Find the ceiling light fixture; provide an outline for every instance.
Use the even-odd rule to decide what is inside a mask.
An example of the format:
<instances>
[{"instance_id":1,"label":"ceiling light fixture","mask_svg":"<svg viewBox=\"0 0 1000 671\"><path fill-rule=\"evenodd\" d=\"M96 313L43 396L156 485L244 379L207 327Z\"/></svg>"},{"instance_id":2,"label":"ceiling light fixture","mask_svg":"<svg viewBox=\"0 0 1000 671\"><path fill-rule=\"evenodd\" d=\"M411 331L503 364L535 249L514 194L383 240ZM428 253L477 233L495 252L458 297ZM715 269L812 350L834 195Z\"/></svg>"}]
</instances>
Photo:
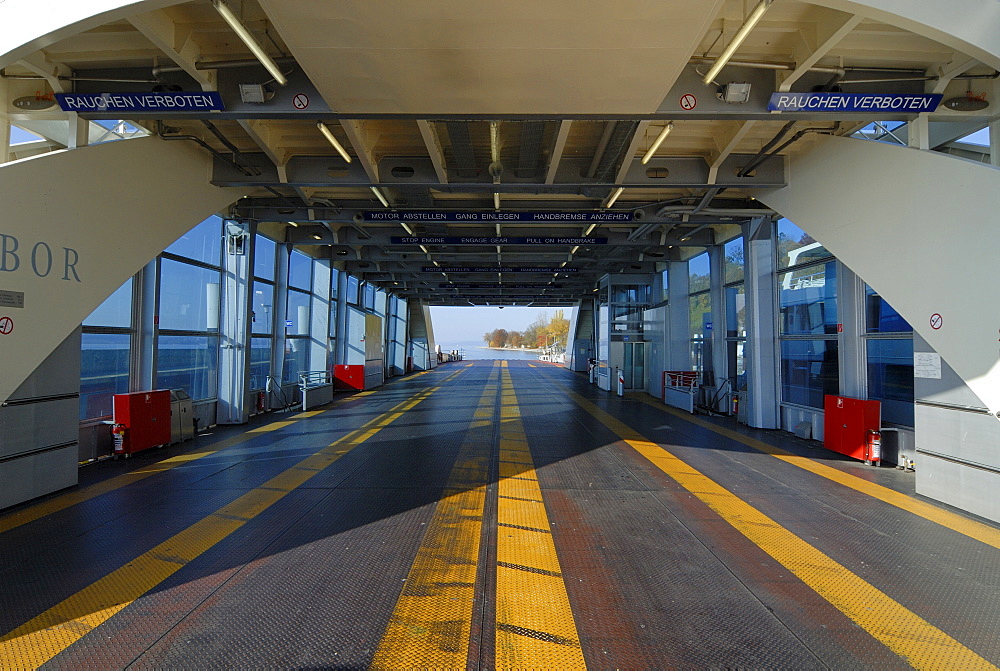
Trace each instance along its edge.
<instances>
[{"instance_id":1,"label":"ceiling light fixture","mask_svg":"<svg viewBox=\"0 0 1000 671\"><path fill-rule=\"evenodd\" d=\"M352 159L345 149L339 142L330 129L321 121L317 122L317 127L327 140L347 163L351 163Z\"/></svg>"},{"instance_id":2,"label":"ceiling light fixture","mask_svg":"<svg viewBox=\"0 0 1000 671\"><path fill-rule=\"evenodd\" d=\"M419 248L426 254L428 254L429 253L427 249L424 245L419 245Z\"/></svg>"},{"instance_id":3,"label":"ceiling light fixture","mask_svg":"<svg viewBox=\"0 0 1000 671\"><path fill-rule=\"evenodd\" d=\"M322 235L314 233L313 235L312 233L312 238L316 240L322 240Z\"/></svg>"},{"instance_id":4,"label":"ceiling light fixture","mask_svg":"<svg viewBox=\"0 0 1000 671\"><path fill-rule=\"evenodd\" d=\"M673 123L671 122L664 127L641 159L641 164L644 165L648 163L660 146L673 129Z\"/></svg>"},{"instance_id":5,"label":"ceiling light fixture","mask_svg":"<svg viewBox=\"0 0 1000 671\"><path fill-rule=\"evenodd\" d=\"M761 19L773 0L760 0L732 40L708 71L703 78L703 83L707 85L712 83L721 70L727 63L752 30Z\"/></svg>"},{"instance_id":6,"label":"ceiling light fixture","mask_svg":"<svg viewBox=\"0 0 1000 671\"><path fill-rule=\"evenodd\" d=\"M288 221L290 222L287 222L290 226L298 228L298 224L294 222Z\"/></svg>"},{"instance_id":7,"label":"ceiling light fixture","mask_svg":"<svg viewBox=\"0 0 1000 671\"><path fill-rule=\"evenodd\" d=\"M584 237L588 236L594 231L598 224L595 222L590 225L587 229L584 234Z\"/></svg>"},{"instance_id":8,"label":"ceiling light fixture","mask_svg":"<svg viewBox=\"0 0 1000 671\"><path fill-rule=\"evenodd\" d=\"M621 196L624 191L624 187L619 187L611 193L606 202L603 209L609 209L617 200Z\"/></svg>"},{"instance_id":9,"label":"ceiling light fixture","mask_svg":"<svg viewBox=\"0 0 1000 671\"><path fill-rule=\"evenodd\" d=\"M273 59L269 56L246 28L224 2L220 0L212 0L212 4L220 15L273 77L276 82L282 86L287 85L287 79Z\"/></svg>"},{"instance_id":10,"label":"ceiling light fixture","mask_svg":"<svg viewBox=\"0 0 1000 671\"><path fill-rule=\"evenodd\" d=\"M390 206L386 198L376 186L371 186L370 188L377 197L384 207L390 207Z\"/></svg>"},{"instance_id":11,"label":"ceiling light fixture","mask_svg":"<svg viewBox=\"0 0 1000 671\"><path fill-rule=\"evenodd\" d=\"M406 222L402 221L401 220L401 225L408 234L412 236L415 235L413 230L412 229Z\"/></svg>"},{"instance_id":12,"label":"ceiling light fixture","mask_svg":"<svg viewBox=\"0 0 1000 671\"><path fill-rule=\"evenodd\" d=\"M494 208L499 210L500 206L500 196L499 192L494 192L493 194Z\"/></svg>"},{"instance_id":13,"label":"ceiling light fixture","mask_svg":"<svg viewBox=\"0 0 1000 671\"><path fill-rule=\"evenodd\" d=\"M574 246L570 253L571 255L574 254L579 250L580 246L579 245L575 245L577 246Z\"/></svg>"}]
</instances>

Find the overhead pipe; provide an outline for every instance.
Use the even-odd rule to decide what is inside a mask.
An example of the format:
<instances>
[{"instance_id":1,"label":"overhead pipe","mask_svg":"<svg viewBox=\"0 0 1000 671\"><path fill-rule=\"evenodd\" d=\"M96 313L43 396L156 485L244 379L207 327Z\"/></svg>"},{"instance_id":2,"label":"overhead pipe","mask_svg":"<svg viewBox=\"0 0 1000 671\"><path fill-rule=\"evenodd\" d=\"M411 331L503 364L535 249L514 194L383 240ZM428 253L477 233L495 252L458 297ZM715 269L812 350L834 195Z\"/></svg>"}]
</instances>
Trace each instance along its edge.
<instances>
[{"instance_id":1,"label":"overhead pipe","mask_svg":"<svg viewBox=\"0 0 1000 671\"><path fill-rule=\"evenodd\" d=\"M260 174L260 171L255 168L249 170L234 159L229 157L215 149L199 137L192 135L167 135L165 126L162 120L156 120L156 133L159 138L163 140L185 140L194 142L205 149L218 158L232 165L236 168L243 174L247 176L255 176Z\"/></svg>"},{"instance_id":2,"label":"overhead pipe","mask_svg":"<svg viewBox=\"0 0 1000 671\"><path fill-rule=\"evenodd\" d=\"M202 70L231 69L235 68L254 67L256 66L263 67L261 63L256 59L239 59L235 60L201 61L194 64L195 69ZM165 65L152 68L152 76L157 77L163 73L169 73L180 72L185 69L176 65ZM271 59L276 63L280 65L294 65L298 63L294 57L280 57Z\"/></svg>"},{"instance_id":3,"label":"overhead pipe","mask_svg":"<svg viewBox=\"0 0 1000 671\"><path fill-rule=\"evenodd\" d=\"M805 135L811 133L820 133L829 134L835 132L840 126L840 121L833 123L833 126L825 128L807 128L799 131L791 138L766 155L762 156L758 155L759 158L749 163L737 173L737 177L744 177L750 174L754 169L798 140Z\"/></svg>"}]
</instances>

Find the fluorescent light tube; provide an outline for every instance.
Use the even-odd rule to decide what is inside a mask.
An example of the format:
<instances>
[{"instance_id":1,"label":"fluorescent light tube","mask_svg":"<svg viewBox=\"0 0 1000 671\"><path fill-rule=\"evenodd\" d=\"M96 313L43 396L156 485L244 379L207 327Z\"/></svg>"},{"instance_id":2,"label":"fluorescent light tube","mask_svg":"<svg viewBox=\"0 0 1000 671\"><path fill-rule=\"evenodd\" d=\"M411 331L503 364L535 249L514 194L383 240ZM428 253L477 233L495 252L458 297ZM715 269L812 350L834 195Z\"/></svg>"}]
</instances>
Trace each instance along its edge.
<instances>
[{"instance_id":1,"label":"fluorescent light tube","mask_svg":"<svg viewBox=\"0 0 1000 671\"><path fill-rule=\"evenodd\" d=\"M646 152L641 160L641 164L646 165L673 129L673 123L671 122L664 127Z\"/></svg>"},{"instance_id":2,"label":"fluorescent light tube","mask_svg":"<svg viewBox=\"0 0 1000 671\"><path fill-rule=\"evenodd\" d=\"M752 30L761 19L773 0L760 0L757 6L753 9L751 13L727 47L715 62L703 78L703 82L707 85L712 83L721 70L728 62L733 55Z\"/></svg>"},{"instance_id":3,"label":"fluorescent light tube","mask_svg":"<svg viewBox=\"0 0 1000 671\"><path fill-rule=\"evenodd\" d=\"M372 192L376 195L383 206L388 208L390 206L384 195L381 192L376 186L370 186Z\"/></svg>"},{"instance_id":4,"label":"fluorescent light tube","mask_svg":"<svg viewBox=\"0 0 1000 671\"><path fill-rule=\"evenodd\" d=\"M225 3L220 0L212 0L212 4L220 15L273 77L277 83L283 86L287 83L287 79L273 59L268 55L246 28L232 12Z\"/></svg>"},{"instance_id":5,"label":"fluorescent light tube","mask_svg":"<svg viewBox=\"0 0 1000 671\"><path fill-rule=\"evenodd\" d=\"M339 142L330 129L321 121L317 123L317 127L328 141L348 164L353 160L345 149Z\"/></svg>"},{"instance_id":6,"label":"fluorescent light tube","mask_svg":"<svg viewBox=\"0 0 1000 671\"><path fill-rule=\"evenodd\" d=\"M607 201L605 205L605 209L610 208L614 204L624 191L624 187L618 187L610 196Z\"/></svg>"},{"instance_id":7,"label":"fluorescent light tube","mask_svg":"<svg viewBox=\"0 0 1000 671\"><path fill-rule=\"evenodd\" d=\"M405 222L400 222L405 231L410 235L414 235L414 232L409 225Z\"/></svg>"},{"instance_id":8,"label":"fluorescent light tube","mask_svg":"<svg viewBox=\"0 0 1000 671\"><path fill-rule=\"evenodd\" d=\"M591 224L585 232L583 237L589 236L597 226L598 225L596 222Z\"/></svg>"}]
</instances>

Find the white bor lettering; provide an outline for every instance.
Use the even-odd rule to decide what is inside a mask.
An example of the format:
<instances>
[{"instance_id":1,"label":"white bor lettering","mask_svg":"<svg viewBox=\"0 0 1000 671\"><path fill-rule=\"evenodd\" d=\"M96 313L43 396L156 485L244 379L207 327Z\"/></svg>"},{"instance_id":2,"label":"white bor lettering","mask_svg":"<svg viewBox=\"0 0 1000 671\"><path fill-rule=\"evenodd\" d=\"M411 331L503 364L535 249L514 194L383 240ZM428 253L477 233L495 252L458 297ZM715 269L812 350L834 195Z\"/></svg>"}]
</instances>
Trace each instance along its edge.
<instances>
[{"instance_id":1,"label":"white bor lettering","mask_svg":"<svg viewBox=\"0 0 1000 671\"><path fill-rule=\"evenodd\" d=\"M30 248L30 252L22 248L18 239L12 235L0 234L0 272L16 272L22 269L22 256L31 263L24 264L24 269L30 268L34 275L40 278L45 278L52 275L56 257L50 245L43 241L38 241ZM63 246L62 280L69 281L81 282L76 266L79 261L79 253L74 249Z\"/></svg>"}]
</instances>

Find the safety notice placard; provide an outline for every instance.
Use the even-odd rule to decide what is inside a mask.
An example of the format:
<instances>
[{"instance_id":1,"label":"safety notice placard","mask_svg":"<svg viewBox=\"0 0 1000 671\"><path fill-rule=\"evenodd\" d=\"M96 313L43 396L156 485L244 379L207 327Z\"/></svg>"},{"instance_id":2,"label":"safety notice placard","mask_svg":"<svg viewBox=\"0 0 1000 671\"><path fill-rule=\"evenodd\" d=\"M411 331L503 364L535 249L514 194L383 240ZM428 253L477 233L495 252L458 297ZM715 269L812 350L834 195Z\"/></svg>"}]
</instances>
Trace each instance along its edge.
<instances>
[{"instance_id":1,"label":"safety notice placard","mask_svg":"<svg viewBox=\"0 0 1000 671\"><path fill-rule=\"evenodd\" d=\"M914 378L941 379L942 373L941 359L939 354L927 352L914 352Z\"/></svg>"},{"instance_id":2,"label":"safety notice placard","mask_svg":"<svg viewBox=\"0 0 1000 671\"><path fill-rule=\"evenodd\" d=\"M24 308L24 293L14 291L0 290L0 308Z\"/></svg>"}]
</instances>

